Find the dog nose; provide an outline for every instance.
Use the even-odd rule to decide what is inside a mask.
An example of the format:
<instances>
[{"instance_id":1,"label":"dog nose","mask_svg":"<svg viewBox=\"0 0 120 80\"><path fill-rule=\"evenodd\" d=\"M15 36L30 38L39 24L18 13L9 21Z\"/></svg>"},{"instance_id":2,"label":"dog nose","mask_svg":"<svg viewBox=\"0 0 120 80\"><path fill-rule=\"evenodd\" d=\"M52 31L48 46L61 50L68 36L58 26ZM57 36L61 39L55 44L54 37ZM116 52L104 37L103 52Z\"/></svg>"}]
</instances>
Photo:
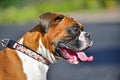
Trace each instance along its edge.
<instances>
[{"instance_id":1,"label":"dog nose","mask_svg":"<svg viewBox=\"0 0 120 80\"><path fill-rule=\"evenodd\" d=\"M85 37L87 38L91 38L91 34L89 33L85 33Z\"/></svg>"}]
</instances>

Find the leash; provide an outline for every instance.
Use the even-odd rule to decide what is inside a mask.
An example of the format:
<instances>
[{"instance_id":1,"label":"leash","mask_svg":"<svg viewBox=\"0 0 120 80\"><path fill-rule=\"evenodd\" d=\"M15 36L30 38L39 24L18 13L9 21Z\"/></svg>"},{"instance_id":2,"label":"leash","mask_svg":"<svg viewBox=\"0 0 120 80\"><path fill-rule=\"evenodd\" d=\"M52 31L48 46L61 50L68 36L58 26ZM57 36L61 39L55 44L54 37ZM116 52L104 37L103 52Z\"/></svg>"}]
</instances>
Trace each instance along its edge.
<instances>
[{"instance_id":1,"label":"leash","mask_svg":"<svg viewBox=\"0 0 120 80\"><path fill-rule=\"evenodd\" d=\"M14 50L17 50L30 57L38 61L41 61L42 63L50 65L49 64L51 63L49 61L40 54L39 54L33 50L17 42L13 40L11 40L7 38L6 38L2 40L0 40L0 44L4 47L7 47Z\"/></svg>"}]
</instances>

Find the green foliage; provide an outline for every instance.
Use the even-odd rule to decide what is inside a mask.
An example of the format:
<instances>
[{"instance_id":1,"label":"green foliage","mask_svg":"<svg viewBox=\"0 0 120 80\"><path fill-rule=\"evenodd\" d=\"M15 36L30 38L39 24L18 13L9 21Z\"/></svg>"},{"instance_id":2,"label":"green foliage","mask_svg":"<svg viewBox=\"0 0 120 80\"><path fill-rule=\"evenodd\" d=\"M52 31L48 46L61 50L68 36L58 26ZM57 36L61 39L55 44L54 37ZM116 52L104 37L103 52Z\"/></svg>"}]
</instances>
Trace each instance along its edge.
<instances>
[{"instance_id":1,"label":"green foliage","mask_svg":"<svg viewBox=\"0 0 120 80\"><path fill-rule=\"evenodd\" d=\"M0 24L4 24L8 23L6 24L13 23L24 23L32 20L36 20L36 19L41 13L50 11L57 12L64 12L73 11L77 11L88 10L86 11L101 9L111 9L116 7L117 0L0 0Z\"/></svg>"}]
</instances>

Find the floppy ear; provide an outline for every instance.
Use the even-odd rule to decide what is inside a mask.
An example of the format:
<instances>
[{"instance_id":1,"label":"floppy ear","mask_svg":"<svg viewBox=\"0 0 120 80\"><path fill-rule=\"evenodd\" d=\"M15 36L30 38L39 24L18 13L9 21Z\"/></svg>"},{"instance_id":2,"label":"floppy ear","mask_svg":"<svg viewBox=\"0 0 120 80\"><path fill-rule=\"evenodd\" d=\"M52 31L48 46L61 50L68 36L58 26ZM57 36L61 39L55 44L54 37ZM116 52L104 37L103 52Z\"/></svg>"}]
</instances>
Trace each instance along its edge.
<instances>
[{"instance_id":1,"label":"floppy ear","mask_svg":"<svg viewBox=\"0 0 120 80\"><path fill-rule=\"evenodd\" d=\"M61 14L54 13L48 12L44 13L43 14L39 16L39 24L38 24L32 29L29 31L32 32L37 31L42 33L44 35L48 30L53 23L54 22L60 22L63 18L64 16Z\"/></svg>"},{"instance_id":2,"label":"floppy ear","mask_svg":"<svg viewBox=\"0 0 120 80\"><path fill-rule=\"evenodd\" d=\"M54 13L48 12L45 13L39 16L39 22L45 33L46 32L47 32L49 28L53 23L54 22L59 22L65 17L61 14Z\"/></svg>"},{"instance_id":3,"label":"floppy ear","mask_svg":"<svg viewBox=\"0 0 120 80\"><path fill-rule=\"evenodd\" d=\"M48 30L50 26L50 24L52 21L53 19L54 21L54 17L58 15L56 13L46 12L47 13L43 13L43 14L39 16L39 23L28 32L32 32L37 31L42 33L43 35L44 37L44 35Z\"/></svg>"},{"instance_id":4,"label":"floppy ear","mask_svg":"<svg viewBox=\"0 0 120 80\"><path fill-rule=\"evenodd\" d=\"M57 15L56 13L47 12L39 16L39 22L41 26L45 33L46 32L47 32L52 22Z\"/></svg>"}]
</instances>

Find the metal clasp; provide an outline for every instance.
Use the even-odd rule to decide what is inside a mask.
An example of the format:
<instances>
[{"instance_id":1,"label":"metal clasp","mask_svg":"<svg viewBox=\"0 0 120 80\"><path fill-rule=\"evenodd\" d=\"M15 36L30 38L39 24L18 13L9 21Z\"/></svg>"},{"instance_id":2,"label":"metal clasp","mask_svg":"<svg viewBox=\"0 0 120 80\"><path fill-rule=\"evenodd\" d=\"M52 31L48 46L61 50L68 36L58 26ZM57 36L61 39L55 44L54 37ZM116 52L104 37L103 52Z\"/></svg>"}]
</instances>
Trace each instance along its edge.
<instances>
[{"instance_id":1,"label":"metal clasp","mask_svg":"<svg viewBox=\"0 0 120 80\"><path fill-rule=\"evenodd\" d=\"M2 40L0 40L0 44L4 47L7 47L7 45L9 41L9 40L10 39L6 38Z\"/></svg>"}]
</instances>

